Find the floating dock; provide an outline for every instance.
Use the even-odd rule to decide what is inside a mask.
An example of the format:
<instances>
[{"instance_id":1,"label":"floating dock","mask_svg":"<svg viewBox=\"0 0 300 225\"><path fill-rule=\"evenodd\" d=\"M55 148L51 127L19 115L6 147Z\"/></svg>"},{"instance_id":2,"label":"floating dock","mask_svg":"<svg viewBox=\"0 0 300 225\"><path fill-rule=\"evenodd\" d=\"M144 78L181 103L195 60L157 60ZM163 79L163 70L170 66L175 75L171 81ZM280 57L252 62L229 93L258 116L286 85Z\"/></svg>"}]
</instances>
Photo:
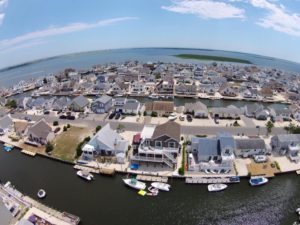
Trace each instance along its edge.
<instances>
[{"instance_id":1,"label":"floating dock","mask_svg":"<svg viewBox=\"0 0 300 225\"><path fill-rule=\"evenodd\" d=\"M36 152L32 152L27 150L22 150L21 153L28 155L33 157L36 156Z\"/></svg>"},{"instance_id":2,"label":"floating dock","mask_svg":"<svg viewBox=\"0 0 300 225\"><path fill-rule=\"evenodd\" d=\"M233 180L233 178L231 177L188 177L185 179L185 183L190 184L209 184L226 183L236 183L240 182L239 178L235 178L238 180Z\"/></svg>"},{"instance_id":3,"label":"floating dock","mask_svg":"<svg viewBox=\"0 0 300 225\"><path fill-rule=\"evenodd\" d=\"M142 181L160 182L167 183L168 181L168 177L153 176L145 175L137 175L136 179Z\"/></svg>"}]
</instances>

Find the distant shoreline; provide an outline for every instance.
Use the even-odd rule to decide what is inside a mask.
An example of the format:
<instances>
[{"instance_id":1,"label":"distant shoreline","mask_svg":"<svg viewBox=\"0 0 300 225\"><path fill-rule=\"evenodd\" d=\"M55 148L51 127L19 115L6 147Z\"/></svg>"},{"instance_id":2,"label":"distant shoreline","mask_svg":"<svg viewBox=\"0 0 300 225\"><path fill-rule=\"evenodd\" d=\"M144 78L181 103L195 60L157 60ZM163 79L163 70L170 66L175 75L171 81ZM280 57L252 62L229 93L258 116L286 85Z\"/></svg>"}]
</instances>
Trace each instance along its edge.
<instances>
[{"instance_id":1,"label":"distant shoreline","mask_svg":"<svg viewBox=\"0 0 300 225\"><path fill-rule=\"evenodd\" d=\"M175 57L183 59L191 59L200 60L211 61L228 62L238 63L249 64L253 64L253 63L247 60L240 59L236 58L227 57L215 56L206 55L188 54L177 54L179 55L174 55Z\"/></svg>"}]
</instances>

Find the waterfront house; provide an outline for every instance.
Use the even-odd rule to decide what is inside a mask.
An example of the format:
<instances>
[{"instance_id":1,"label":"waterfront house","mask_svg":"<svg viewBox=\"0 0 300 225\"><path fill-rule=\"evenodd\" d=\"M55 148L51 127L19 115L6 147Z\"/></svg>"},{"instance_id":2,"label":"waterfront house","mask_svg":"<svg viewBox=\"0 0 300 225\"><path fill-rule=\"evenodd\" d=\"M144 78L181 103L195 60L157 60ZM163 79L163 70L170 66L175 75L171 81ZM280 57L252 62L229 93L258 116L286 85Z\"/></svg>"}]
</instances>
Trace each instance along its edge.
<instances>
[{"instance_id":1,"label":"waterfront house","mask_svg":"<svg viewBox=\"0 0 300 225\"><path fill-rule=\"evenodd\" d=\"M19 137L24 137L28 126L28 122L26 121L15 121L14 124L14 130L15 134Z\"/></svg>"},{"instance_id":2,"label":"waterfront house","mask_svg":"<svg viewBox=\"0 0 300 225\"><path fill-rule=\"evenodd\" d=\"M249 117L250 118L255 118L259 120L266 120L268 118L269 114L268 110L265 110L263 106L263 105L256 103L254 104L247 104L243 109L245 116Z\"/></svg>"},{"instance_id":3,"label":"waterfront house","mask_svg":"<svg viewBox=\"0 0 300 225\"><path fill-rule=\"evenodd\" d=\"M199 101L195 102L197 103L185 103L184 110L185 113L188 114L192 114L194 117L199 118L207 118L208 116L208 110L206 105Z\"/></svg>"},{"instance_id":4,"label":"waterfront house","mask_svg":"<svg viewBox=\"0 0 300 225\"><path fill-rule=\"evenodd\" d=\"M112 98L109 96L104 95L99 98L93 101L91 105L91 109L93 112L98 114L105 113L109 112L109 111L112 107Z\"/></svg>"},{"instance_id":5,"label":"waterfront house","mask_svg":"<svg viewBox=\"0 0 300 225\"><path fill-rule=\"evenodd\" d=\"M236 139L235 142L236 147L235 149L235 153L236 157L244 157L242 158L252 157L256 155L265 155L268 153L270 153L271 152L267 150L264 140L260 138L251 138L247 139Z\"/></svg>"},{"instance_id":6,"label":"waterfront house","mask_svg":"<svg viewBox=\"0 0 300 225\"><path fill-rule=\"evenodd\" d=\"M261 96L266 99L272 99L273 95L273 90L269 87L263 87L262 89L261 87L260 94Z\"/></svg>"},{"instance_id":7,"label":"waterfront house","mask_svg":"<svg viewBox=\"0 0 300 225\"><path fill-rule=\"evenodd\" d=\"M190 144L187 149L189 154L188 166L188 170L197 172L202 171L206 171L208 170L216 172L221 172L230 171L233 166L234 153L235 147L235 142L232 135L228 134L218 134L216 137L206 138L193 137Z\"/></svg>"},{"instance_id":8,"label":"waterfront house","mask_svg":"<svg viewBox=\"0 0 300 225\"><path fill-rule=\"evenodd\" d=\"M154 101L152 102L147 102L145 105L145 110L147 115L151 115L154 111L158 116L167 116L174 112L174 103L169 101Z\"/></svg>"},{"instance_id":9,"label":"waterfront house","mask_svg":"<svg viewBox=\"0 0 300 225\"><path fill-rule=\"evenodd\" d=\"M220 119L240 119L241 114L242 116L242 111L240 109L233 105L231 105L227 107L223 107L211 108L211 114L213 118Z\"/></svg>"},{"instance_id":10,"label":"waterfront house","mask_svg":"<svg viewBox=\"0 0 300 225\"><path fill-rule=\"evenodd\" d=\"M113 105L115 109L115 111L122 111L123 108L126 103L127 99L125 98L124 98L120 97L122 98L117 98L113 99Z\"/></svg>"},{"instance_id":11,"label":"waterfront house","mask_svg":"<svg viewBox=\"0 0 300 225\"><path fill-rule=\"evenodd\" d=\"M82 147L83 153L83 157L86 158L90 158L95 156L96 155L111 156L115 156L120 153L126 154L124 153L126 153L128 149L129 143L128 141L123 139L118 133L111 128L109 123L108 123L103 127L102 127L86 145Z\"/></svg>"},{"instance_id":12,"label":"waterfront house","mask_svg":"<svg viewBox=\"0 0 300 225\"><path fill-rule=\"evenodd\" d=\"M44 145L48 142L52 141L54 138L55 137L51 127L46 121L44 118L40 120L29 126L25 132L29 142L26 143L34 143L38 145Z\"/></svg>"},{"instance_id":13,"label":"waterfront house","mask_svg":"<svg viewBox=\"0 0 300 225\"><path fill-rule=\"evenodd\" d=\"M177 164L177 157L179 153L180 149L180 125L173 121L169 121L165 123L160 125L145 125L142 131L141 136L138 152L131 157L131 162L140 164L144 163L171 167L169 168L175 169Z\"/></svg>"},{"instance_id":14,"label":"waterfront house","mask_svg":"<svg viewBox=\"0 0 300 225\"><path fill-rule=\"evenodd\" d=\"M81 95L77 97L72 100L69 104L69 109L76 112L83 112L86 108L87 107L89 106L89 100L83 96Z\"/></svg>"},{"instance_id":15,"label":"waterfront house","mask_svg":"<svg viewBox=\"0 0 300 225\"><path fill-rule=\"evenodd\" d=\"M139 101L135 99L126 99L126 102L122 109L122 113L126 114L137 115L141 107L141 105Z\"/></svg>"},{"instance_id":16,"label":"waterfront house","mask_svg":"<svg viewBox=\"0 0 300 225\"><path fill-rule=\"evenodd\" d=\"M288 158L292 161L299 162L300 160L299 151L300 153L300 134L279 134L281 135L276 135L271 138L271 146L273 151L278 154L283 155L287 155Z\"/></svg>"},{"instance_id":17,"label":"waterfront house","mask_svg":"<svg viewBox=\"0 0 300 225\"><path fill-rule=\"evenodd\" d=\"M130 89L131 94L135 94L139 95L141 94L145 94L146 90L145 85L143 82L135 81L132 84L131 82Z\"/></svg>"},{"instance_id":18,"label":"waterfront house","mask_svg":"<svg viewBox=\"0 0 300 225\"><path fill-rule=\"evenodd\" d=\"M159 82L156 86L156 92L159 94L173 94L174 90L174 81L172 77L165 77L164 79Z\"/></svg>"},{"instance_id":19,"label":"waterfront house","mask_svg":"<svg viewBox=\"0 0 300 225\"><path fill-rule=\"evenodd\" d=\"M292 112L291 111L289 108L284 108L278 109L280 108L275 108L269 107L270 115L271 119L273 122L280 121L290 121L291 119Z\"/></svg>"},{"instance_id":20,"label":"waterfront house","mask_svg":"<svg viewBox=\"0 0 300 225\"><path fill-rule=\"evenodd\" d=\"M67 109L67 107L71 100L67 97L59 97L61 98L57 98L53 103L52 106L52 110L55 111L59 111Z\"/></svg>"},{"instance_id":21,"label":"waterfront house","mask_svg":"<svg viewBox=\"0 0 300 225\"><path fill-rule=\"evenodd\" d=\"M195 84L191 84L179 83L179 84L175 86L175 90L176 94L183 95L196 95L197 93L197 86Z\"/></svg>"},{"instance_id":22,"label":"waterfront house","mask_svg":"<svg viewBox=\"0 0 300 225\"><path fill-rule=\"evenodd\" d=\"M220 86L219 92L222 96L235 97L238 95L238 91L234 88L232 86L224 85L221 88Z\"/></svg>"},{"instance_id":23,"label":"waterfront house","mask_svg":"<svg viewBox=\"0 0 300 225\"><path fill-rule=\"evenodd\" d=\"M9 114L1 118L0 119L0 126L1 132L6 133L10 131L12 131L13 127L13 121L10 115L11 114Z\"/></svg>"}]
</instances>

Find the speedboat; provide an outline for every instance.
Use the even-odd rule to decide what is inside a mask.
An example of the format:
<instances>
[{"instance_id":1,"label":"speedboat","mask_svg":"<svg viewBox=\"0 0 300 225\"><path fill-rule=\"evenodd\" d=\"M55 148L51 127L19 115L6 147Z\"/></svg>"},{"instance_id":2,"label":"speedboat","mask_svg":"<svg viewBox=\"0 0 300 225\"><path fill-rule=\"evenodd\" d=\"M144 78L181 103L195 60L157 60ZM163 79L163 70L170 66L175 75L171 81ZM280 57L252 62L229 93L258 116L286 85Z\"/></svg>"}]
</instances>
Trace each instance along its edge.
<instances>
[{"instance_id":1,"label":"speedboat","mask_svg":"<svg viewBox=\"0 0 300 225\"><path fill-rule=\"evenodd\" d=\"M173 121L177 119L177 117L176 113L171 113L168 118L168 120Z\"/></svg>"},{"instance_id":2,"label":"speedboat","mask_svg":"<svg viewBox=\"0 0 300 225\"><path fill-rule=\"evenodd\" d=\"M296 211L297 214L300 215L300 208L297 208Z\"/></svg>"},{"instance_id":3,"label":"speedboat","mask_svg":"<svg viewBox=\"0 0 300 225\"><path fill-rule=\"evenodd\" d=\"M94 176L92 174L85 170L79 170L77 173L78 176L89 181L90 181L94 179Z\"/></svg>"},{"instance_id":4,"label":"speedboat","mask_svg":"<svg viewBox=\"0 0 300 225\"><path fill-rule=\"evenodd\" d=\"M123 179L124 183L128 186L138 190L144 190L146 188L146 184L137 180L133 178L129 179L131 178L127 179Z\"/></svg>"},{"instance_id":5,"label":"speedboat","mask_svg":"<svg viewBox=\"0 0 300 225\"><path fill-rule=\"evenodd\" d=\"M208 187L208 191L211 192L216 192L224 190L228 187L226 184L209 184Z\"/></svg>"},{"instance_id":6,"label":"speedboat","mask_svg":"<svg viewBox=\"0 0 300 225\"><path fill-rule=\"evenodd\" d=\"M150 184L152 185L151 186L160 190L165 191L169 191L171 186L168 184L160 182L154 182Z\"/></svg>"},{"instance_id":7,"label":"speedboat","mask_svg":"<svg viewBox=\"0 0 300 225\"><path fill-rule=\"evenodd\" d=\"M268 182L268 179L262 176L253 176L255 177L251 177L249 181L250 185L253 186L257 186L265 184Z\"/></svg>"},{"instance_id":8,"label":"speedboat","mask_svg":"<svg viewBox=\"0 0 300 225\"><path fill-rule=\"evenodd\" d=\"M46 193L45 190L41 189L40 189L37 194L38 198L42 199L46 197Z\"/></svg>"}]
</instances>

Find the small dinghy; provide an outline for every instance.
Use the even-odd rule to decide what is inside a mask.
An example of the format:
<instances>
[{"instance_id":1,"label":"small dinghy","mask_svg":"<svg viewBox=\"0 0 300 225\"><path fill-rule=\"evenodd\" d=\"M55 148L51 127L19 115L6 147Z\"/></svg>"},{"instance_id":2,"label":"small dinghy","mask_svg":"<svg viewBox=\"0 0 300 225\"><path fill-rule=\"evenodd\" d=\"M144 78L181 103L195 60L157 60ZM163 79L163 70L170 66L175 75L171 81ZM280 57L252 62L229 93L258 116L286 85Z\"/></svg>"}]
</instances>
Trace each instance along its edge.
<instances>
[{"instance_id":1,"label":"small dinghy","mask_svg":"<svg viewBox=\"0 0 300 225\"><path fill-rule=\"evenodd\" d=\"M225 190L228 186L225 184L209 184L208 187L208 191L211 192L216 192Z\"/></svg>"},{"instance_id":2,"label":"small dinghy","mask_svg":"<svg viewBox=\"0 0 300 225\"><path fill-rule=\"evenodd\" d=\"M123 182L128 186L138 190L144 190L146 188L146 184L137 180L133 178L129 179L123 179Z\"/></svg>"},{"instance_id":3,"label":"small dinghy","mask_svg":"<svg viewBox=\"0 0 300 225\"><path fill-rule=\"evenodd\" d=\"M154 182L150 184L152 185L151 186L157 189L164 191L169 191L171 187L169 184L160 182Z\"/></svg>"},{"instance_id":4,"label":"small dinghy","mask_svg":"<svg viewBox=\"0 0 300 225\"><path fill-rule=\"evenodd\" d=\"M147 195L152 196L157 196L159 192L160 191L156 188L152 186L151 185L148 189L148 191L151 193L147 193Z\"/></svg>"},{"instance_id":5,"label":"small dinghy","mask_svg":"<svg viewBox=\"0 0 300 225\"><path fill-rule=\"evenodd\" d=\"M79 170L78 172L77 170L77 175L82 178L88 181L90 181L94 179L94 176L90 173L87 171L83 170Z\"/></svg>"},{"instance_id":6,"label":"small dinghy","mask_svg":"<svg viewBox=\"0 0 300 225\"><path fill-rule=\"evenodd\" d=\"M42 189L40 189L37 194L38 198L42 199L46 197L46 191Z\"/></svg>"}]
</instances>

